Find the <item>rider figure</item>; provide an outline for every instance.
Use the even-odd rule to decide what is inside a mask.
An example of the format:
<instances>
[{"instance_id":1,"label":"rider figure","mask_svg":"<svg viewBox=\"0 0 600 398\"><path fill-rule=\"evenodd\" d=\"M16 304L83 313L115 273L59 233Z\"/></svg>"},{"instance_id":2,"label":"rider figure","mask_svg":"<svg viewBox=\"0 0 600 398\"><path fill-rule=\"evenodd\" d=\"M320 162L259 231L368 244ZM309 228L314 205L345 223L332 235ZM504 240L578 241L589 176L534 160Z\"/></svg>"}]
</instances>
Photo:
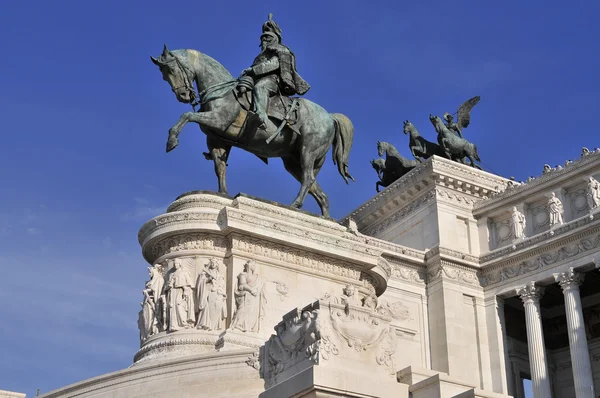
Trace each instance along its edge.
<instances>
[{"instance_id":1,"label":"rider figure","mask_svg":"<svg viewBox=\"0 0 600 398\"><path fill-rule=\"evenodd\" d=\"M446 127L451 131L458 135L458 136L462 138L462 134L458 125L458 123L454 122L453 116L447 112L444 114L444 118L446 122Z\"/></svg>"},{"instance_id":2,"label":"rider figure","mask_svg":"<svg viewBox=\"0 0 600 398\"><path fill-rule=\"evenodd\" d=\"M300 77L296 70L294 53L286 46L282 44L281 28L271 19L273 15L269 14L269 20L262 25L261 52L255 59L251 67L245 69L241 74L252 77L254 81L253 98L257 115L260 119L263 127L266 127L269 120L267 115L268 99L279 92L286 96L299 95L305 94L310 88L309 84Z\"/></svg>"}]
</instances>

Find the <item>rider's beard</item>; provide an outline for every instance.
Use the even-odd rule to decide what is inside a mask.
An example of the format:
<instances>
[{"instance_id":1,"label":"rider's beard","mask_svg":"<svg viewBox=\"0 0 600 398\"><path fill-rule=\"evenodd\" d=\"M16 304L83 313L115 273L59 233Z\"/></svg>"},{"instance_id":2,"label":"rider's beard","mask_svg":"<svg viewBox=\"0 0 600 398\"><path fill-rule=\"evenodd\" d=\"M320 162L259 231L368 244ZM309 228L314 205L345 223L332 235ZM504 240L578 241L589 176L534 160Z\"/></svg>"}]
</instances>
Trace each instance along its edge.
<instances>
[{"instance_id":1,"label":"rider's beard","mask_svg":"<svg viewBox=\"0 0 600 398\"><path fill-rule=\"evenodd\" d=\"M268 45L268 43L264 42L262 43L261 44L261 52L263 52L267 49Z\"/></svg>"}]
</instances>

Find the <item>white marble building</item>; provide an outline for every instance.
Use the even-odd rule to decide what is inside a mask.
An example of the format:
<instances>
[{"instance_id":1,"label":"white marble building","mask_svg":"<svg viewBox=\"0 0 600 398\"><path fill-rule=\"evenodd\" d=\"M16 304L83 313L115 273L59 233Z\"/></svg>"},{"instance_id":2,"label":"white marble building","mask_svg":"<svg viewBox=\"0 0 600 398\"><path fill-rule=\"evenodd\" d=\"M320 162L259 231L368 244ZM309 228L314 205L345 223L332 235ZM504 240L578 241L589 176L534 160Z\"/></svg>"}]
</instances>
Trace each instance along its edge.
<instances>
[{"instance_id":1,"label":"white marble building","mask_svg":"<svg viewBox=\"0 0 600 398\"><path fill-rule=\"evenodd\" d=\"M398 397L524 397L522 379L531 379L535 397L596 397L600 384L600 272L595 268L600 260L600 222L596 213L600 199L596 177L600 177L600 153L587 151L577 160L559 169L547 169L542 176L521 184L444 159L432 158L375 196L339 223L246 196L224 197L208 192L189 192L172 203L166 213L151 220L140 229L139 238L145 259L151 264L140 313L140 347L130 368L83 381L48 393L43 397Z\"/></svg>"}]
</instances>

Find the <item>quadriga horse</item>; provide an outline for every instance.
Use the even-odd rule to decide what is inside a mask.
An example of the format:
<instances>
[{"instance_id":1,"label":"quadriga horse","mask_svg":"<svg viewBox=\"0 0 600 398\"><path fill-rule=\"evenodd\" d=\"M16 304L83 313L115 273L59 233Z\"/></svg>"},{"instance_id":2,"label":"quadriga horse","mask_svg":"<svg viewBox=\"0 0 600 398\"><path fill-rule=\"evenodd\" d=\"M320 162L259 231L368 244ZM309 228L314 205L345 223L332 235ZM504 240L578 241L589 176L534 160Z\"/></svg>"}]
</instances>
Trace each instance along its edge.
<instances>
[{"instance_id":1,"label":"quadriga horse","mask_svg":"<svg viewBox=\"0 0 600 398\"><path fill-rule=\"evenodd\" d=\"M438 141L440 145L445 152L447 157L451 159L462 163L465 157L469 159L471 166L481 169L481 167L475 164L474 159L480 161L478 154L476 145L458 136L453 132L449 130L438 116L430 115L430 120L438 134Z\"/></svg>"},{"instance_id":2,"label":"quadriga horse","mask_svg":"<svg viewBox=\"0 0 600 398\"><path fill-rule=\"evenodd\" d=\"M329 205L327 196L316 181L316 177L324 163L329 148L333 146L333 160L344 180L353 179L348 170L348 159L353 139L354 128L350 120L344 115L335 113L330 114L317 104L303 98L297 99L300 105L298 111L298 135L286 125L278 136L269 143L265 141L273 134L262 129L245 128L248 114L241 104L236 91L237 80L218 62L207 55L195 50L185 49L169 51L165 45L162 55L158 58L151 57L153 63L157 65L179 101L185 103L194 103L197 98L192 82L195 82L200 96L200 112L185 112L170 130L166 148L167 153L177 147L179 133L188 122L196 122L207 136L207 145L211 154L206 156L214 161L219 183L219 193L227 193L225 178L226 162L232 146L239 147L264 159L278 157L282 159L286 170L301 183L301 189L290 206L297 208L302 206L307 193L311 194L319 205L324 216L329 216Z\"/></svg>"},{"instance_id":3,"label":"quadriga horse","mask_svg":"<svg viewBox=\"0 0 600 398\"><path fill-rule=\"evenodd\" d=\"M387 170L385 166L386 160L381 158L377 158L379 159L374 159L370 161L371 164L377 173L379 179L376 183L376 191L380 192L379 186L381 186L385 188L391 184L400 177L390 170Z\"/></svg>"},{"instance_id":4,"label":"quadriga horse","mask_svg":"<svg viewBox=\"0 0 600 398\"><path fill-rule=\"evenodd\" d=\"M437 144L429 141L422 137L414 125L409 120L405 120L404 125L403 132L410 135L409 147L414 158L419 161L422 159L426 160L427 159L434 155L446 157L446 155L442 148Z\"/></svg>"},{"instance_id":5,"label":"quadriga horse","mask_svg":"<svg viewBox=\"0 0 600 398\"><path fill-rule=\"evenodd\" d=\"M378 141L377 144L378 154L381 158L385 153L385 170L394 173L399 178L421 163L416 160L410 160L402 156L392 144L385 142Z\"/></svg>"}]
</instances>

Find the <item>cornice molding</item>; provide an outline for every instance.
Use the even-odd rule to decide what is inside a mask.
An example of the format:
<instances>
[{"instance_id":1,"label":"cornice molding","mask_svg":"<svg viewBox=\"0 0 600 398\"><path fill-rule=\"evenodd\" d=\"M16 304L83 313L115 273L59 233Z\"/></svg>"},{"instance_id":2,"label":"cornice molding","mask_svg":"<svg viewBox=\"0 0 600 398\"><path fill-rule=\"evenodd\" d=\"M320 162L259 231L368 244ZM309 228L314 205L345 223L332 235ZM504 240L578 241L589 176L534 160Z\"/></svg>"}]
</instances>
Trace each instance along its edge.
<instances>
[{"instance_id":1,"label":"cornice molding","mask_svg":"<svg viewBox=\"0 0 600 398\"><path fill-rule=\"evenodd\" d=\"M520 260L545 251L561 245L567 242L579 239L580 237L588 235L600 230L600 219L594 218L593 220L589 215L572 221L557 228L535 235L520 242L492 251L480 256L480 261L484 269L494 268L501 265ZM538 246L533 250L525 250L535 246ZM582 229L579 232L571 233L579 229Z\"/></svg>"},{"instance_id":2,"label":"cornice molding","mask_svg":"<svg viewBox=\"0 0 600 398\"><path fill-rule=\"evenodd\" d=\"M587 155L583 156L558 170L552 170L540 176L529 182L518 184L505 188L505 190L485 200L476 203L474 207L475 214L479 215L485 212L494 210L500 207L507 207L524 196L529 196L536 192L550 190L555 186L559 186L569 179L573 178L573 174L579 173L595 166L600 160L600 152L591 152Z\"/></svg>"},{"instance_id":3,"label":"cornice molding","mask_svg":"<svg viewBox=\"0 0 600 398\"><path fill-rule=\"evenodd\" d=\"M514 258L499 263L482 271L480 279L482 286L488 286L495 285L508 280L525 275L535 273L543 269L555 266L565 261L572 261L579 257L586 255L595 250L600 248L600 228L594 228L558 241L553 242L545 246L526 253L528 259Z\"/></svg>"},{"instance_id":4,"label":"cornice molding","mask_svg":"<svg viewBox=\"0 0 600 398\"><path fill-rule=\"evenodd\" d=\"M432 195L437 198L470 209L477 201L489 198L499 186L505 185L508 180L502 177L442 158L434 156L412 170L379 193L360 207L348 215L344 219L353 218L361 231L372 235L372 230L382 230L381 223L390 223L418 208L415 204L422 197L426 195ZM428 193L434 190L437 191L432 194ZM430 200L434 197L427 196Z\"/></svg>"}]
</instances>

